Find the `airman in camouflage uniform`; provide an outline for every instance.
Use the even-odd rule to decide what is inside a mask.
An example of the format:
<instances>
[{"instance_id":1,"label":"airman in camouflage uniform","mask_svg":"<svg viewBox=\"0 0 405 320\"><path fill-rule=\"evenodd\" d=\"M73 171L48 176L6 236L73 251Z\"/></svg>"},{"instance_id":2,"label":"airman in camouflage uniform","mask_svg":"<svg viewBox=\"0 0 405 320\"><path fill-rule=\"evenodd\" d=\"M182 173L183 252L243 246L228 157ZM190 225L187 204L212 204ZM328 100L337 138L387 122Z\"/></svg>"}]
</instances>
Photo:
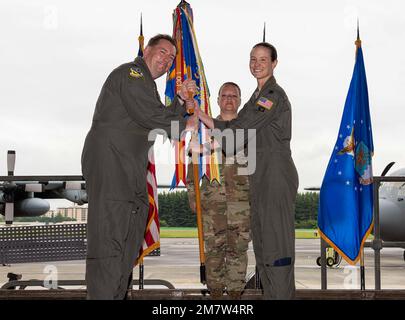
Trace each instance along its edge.
<instances>
[{"instance_id":1,"label":"airman in camouflage uniform","mask_svg":"<svg viewBox=\"0 0 405 320\"><path fill-rule=\"evenodd\" d=\"M207 285L213 299L217 299L222 296L223 290L227 290L230 297L238 300L244 287L248 260L247 254L248 244L250 240L250 218L248 192L248 177L244 175L238 175L238 168L246 165L246 159L243 152L226 158L219 150L221 159L220 168L220 176L221 184L215 180L211 182L205 176L202 180L201 190L201 202L206 261L205 260ZM236 84L228 82L222 85L219 93L218 102L221 112L217 119L222 120L231 120L237 116L237 110L240 105L240 89ZM190 206L195 212L195 202L194 183L192 177L192 164L190 163L188 169L187 184Z\"/></svg>"}]
</instances>

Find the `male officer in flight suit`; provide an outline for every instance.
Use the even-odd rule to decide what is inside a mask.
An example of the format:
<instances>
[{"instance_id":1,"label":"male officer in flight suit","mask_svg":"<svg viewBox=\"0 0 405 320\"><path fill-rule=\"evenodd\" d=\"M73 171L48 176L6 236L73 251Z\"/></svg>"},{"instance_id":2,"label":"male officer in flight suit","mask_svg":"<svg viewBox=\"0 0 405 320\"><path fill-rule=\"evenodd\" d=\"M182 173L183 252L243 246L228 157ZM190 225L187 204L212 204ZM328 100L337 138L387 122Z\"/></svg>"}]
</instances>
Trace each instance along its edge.
<instances>
[{"instance_id":1,"label":"male officer in flight suit","mask_svg":"<svg viewBox=\"0 0 405 320\"><path fill-rule=\"evenodd\" d=\"M179 125L179 132L173 132L172 139L179 139L180 133L187 129L191 129L194 117L190 117L187 122L183 117L185 110L183 103L189 92L196 93L195 81L185 81L179 93L179 97L175 98L171 106L167 108L161 103L154 80L167 73L176 55L176 42L168 35L158 35L151 38L144 52L144 58L137 57L134 62L123 64L111 73L104 84L96 105L92 126L86 138L82 156L82 169L86 182L86 187L89 199L88 214L86 276L88 299L125 299L131 273L143 239L148 211L147 184L146 184L148 152L154 143L154 138L147 137L152 129L161 128L171 135L171 122L176 121Z\"/></svg>"},{"instance_id":2,"label":"male officer in flight suit","mask_svg":"<svg viewBox=\"0 0 405 320\"><path fill-rule=\"evenodd\" d=\"M249 176L250 192L252 237L257 267L263 287L265 299L294 299L295 289L294 271L295 253L294 204L298 187L298 175L290 152L291 128L291 107L287 96L283 89L277 84L272 72L277 64L277 50L268 43L263 42L256 45L252 48L250 56L250 71L257 80L258 87L235 119L228 122L223 122L209 118L205 113L197 112L201 120L209 127L223 130L227 128L234 130L241 129L245 131L243 141L236 141L236 150L242 148L248 141L247 129L256 129L256 171ZM226 151L226 143L222 143L222 148Z\"/></svg>"}]
</instances>

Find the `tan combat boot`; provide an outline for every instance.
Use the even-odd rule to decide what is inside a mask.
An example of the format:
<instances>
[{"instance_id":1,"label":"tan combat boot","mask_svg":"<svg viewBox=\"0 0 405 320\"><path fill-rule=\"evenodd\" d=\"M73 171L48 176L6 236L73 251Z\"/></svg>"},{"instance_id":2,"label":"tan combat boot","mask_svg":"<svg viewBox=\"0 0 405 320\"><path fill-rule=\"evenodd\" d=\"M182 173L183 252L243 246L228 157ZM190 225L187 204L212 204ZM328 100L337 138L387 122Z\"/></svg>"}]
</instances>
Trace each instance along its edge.
<instances>
[{"instance_id":1,"label":"tan combat boot","mask_svg":"<svg viewBox=\"0 0 405 320\"><path fill-rule=\"evenodd\" d=\"M210 296L212 300L220 300L222 297L223 293L223 289L221 288L222 289L216 288L214 288L210 290Z\"/></svg>"},{"instance_id":2,"label":"tan combat boot","mask_svg":"<svg viewBox=\"0 0 405 320\"><path fill-rule=\"evenodd\" d=\"M241 300L241 296L242 292L240 291L228 291L228 296L229 296L231 300Z\"/></svg>"}]
</instances>

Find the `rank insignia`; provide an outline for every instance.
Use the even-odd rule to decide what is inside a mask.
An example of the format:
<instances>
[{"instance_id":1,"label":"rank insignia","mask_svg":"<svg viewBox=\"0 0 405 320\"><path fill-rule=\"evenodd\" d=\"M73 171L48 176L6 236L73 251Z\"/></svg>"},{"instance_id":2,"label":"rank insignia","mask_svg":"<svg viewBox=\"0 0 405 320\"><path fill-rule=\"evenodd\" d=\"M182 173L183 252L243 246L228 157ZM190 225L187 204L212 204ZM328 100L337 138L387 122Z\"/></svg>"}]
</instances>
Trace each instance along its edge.
<instances>
[{"instance_id":1,"label":"rank insignia","mask_svg":"<svg viewBox=\"0 0 405 320\"><path fill-rule=\"evenodd\" d=\"M143 75L142 71L138 68L130 68L130 71L129 76L133 78L142 78L143 76Z\"/></svg>"},{"instance_id":2,"label":"rank insignia","mask_svg":"<svg viewBox=\"0 0 405 320\"><path fill-rule=\"evenodd\" d=\"M271 110L271 109L273 106L273 102L270 100L264 97L260 97L256 104L257 104L259 112L260 111Z\"/></svg>"}]
</instances>

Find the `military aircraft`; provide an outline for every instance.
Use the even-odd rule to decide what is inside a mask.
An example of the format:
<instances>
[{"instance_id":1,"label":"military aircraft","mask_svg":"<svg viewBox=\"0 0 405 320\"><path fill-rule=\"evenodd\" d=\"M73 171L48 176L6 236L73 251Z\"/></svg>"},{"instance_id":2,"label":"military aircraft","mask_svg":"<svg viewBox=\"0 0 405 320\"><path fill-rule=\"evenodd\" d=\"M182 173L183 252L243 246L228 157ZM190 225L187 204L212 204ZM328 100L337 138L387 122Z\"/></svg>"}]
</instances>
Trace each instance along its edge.
<instances>
[{"instance_id":1,"label":"military aircraft","mask_svg":"<svg viewBox=\"0 0 405 320\"><path fill-rule=\"evenodd\" d=\"M8 151L7 156L7 160L8 176L0 176L0 214L5 215L6 224L12 224L14 217L31 217L40 216L48 212L50 208L49 202L44 199L65 199L80 205L88 203L85 182L83 176L15 176L14 172L16 155L16 151ZM157 188L171 189L171 185L159 184ZM176 188L185 188L185 186L179 186Z\"/></svg>"},{"instance_id":2,"label":"military aircraft","mask_svg":"<svg viewBox=\"0 0 405 320\"><path fill-rule=\"evenodd\" d=\"M405 245L397 244L405 241L405 182L382 182L379 191L379 211L380 233L381 240L387 242L395 242L398 247L405 248ZM327 253L327 265L330 267L339 265L341 261L341 258L338 253L333 251ZM389 176L398 177L405 176L405 168L402 168L391 173ZM396 162L391 162L386 166L381 175L382 177L386 176L388 172L395 163ZM319 191L320 187L310 187L304 189L310 191ZM320 265L320 257L318 257L317 264ZM405 259L405 251L403 257Z\"/></svg>"},{"instance_id":3,"label":"military aircraft","mask_svg":"<svg viewBox=\"0 0 405 320\"><path fill-rule=\"evenodd\" d=\"M405 241L405 182L383 182L380 187L379 194L380 221L381 237L383 241L401 242ZM401 168L401 169L395 171L389 176L405 176L405 168ZM405 250L404 252L404 260L405 258Z\"/></svg>"},{"instance_id":4,"label":"military aircraft","mask_svg":"<svg viewBox=\"0 0 405 320\"><path fill-rule=\"evenodd\" d=\"M7 154L7 163L8 175L4 177L0 177L0 214L5 215L6 224L12 224L14 217L30 217L42 215L49 211L50 207L49 202L44 199L66 199L80 205L87 203L87 194L85 190L85 183L83 177L79 176L55 176L51 177L45 176L14 176L16 153L9 150Z\"/></svg>"}]
</instances>

